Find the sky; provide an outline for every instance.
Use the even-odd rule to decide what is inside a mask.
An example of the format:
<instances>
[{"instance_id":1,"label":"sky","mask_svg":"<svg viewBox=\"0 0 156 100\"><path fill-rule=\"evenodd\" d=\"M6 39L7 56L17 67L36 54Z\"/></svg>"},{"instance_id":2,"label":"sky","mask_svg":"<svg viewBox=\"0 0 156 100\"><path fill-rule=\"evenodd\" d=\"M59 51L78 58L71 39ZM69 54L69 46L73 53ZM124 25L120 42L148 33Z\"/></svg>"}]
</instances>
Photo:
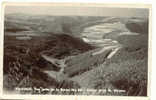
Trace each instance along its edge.
<instances>
[{"instance_id":1,"label":"sky","mask_svg":"<svg viewBox=\"0 0 156 100\"><path fill-rule=\"evenodd\" d=\"M114 16L131 17L148 17L148 9L146 8L120 8L104 7L74 7L68 6L70 7L64 6L53 6L37 5L28 5L20 6L22 5L18 6L14 5L15 6L6 5L5 8L5 14L20 13L28 14L39 15L73 15L78 16L76 15L81 16Z\"/></svg>"}]
</instances>

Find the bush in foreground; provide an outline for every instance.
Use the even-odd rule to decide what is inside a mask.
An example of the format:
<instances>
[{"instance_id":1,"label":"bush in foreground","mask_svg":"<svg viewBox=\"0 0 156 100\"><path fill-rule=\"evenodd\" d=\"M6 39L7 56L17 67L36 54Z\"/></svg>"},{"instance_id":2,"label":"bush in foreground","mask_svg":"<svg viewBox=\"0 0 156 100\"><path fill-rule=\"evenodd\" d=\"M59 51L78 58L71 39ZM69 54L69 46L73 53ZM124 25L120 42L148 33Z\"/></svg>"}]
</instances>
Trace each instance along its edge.
<instances>
[{"instance_id":1,"label":"bush in foreground","mask_svg":"<svg viewBox=\"0 0 156 100\"><path fill-rule=\"evenodd\" d=\"M140 58L136 57L140 55L132 56L134 53L128 53L125 50L124 54L124 57L120 57L119 59L114 60L112 59L101 65L102 69L96 71L93 80L96 89L104 89L109 88L122 90L126 90L126 93L125 93L121 95L136 96L146 96L147 94L147 72L148 74L147 67L147 57ZM141 50L136 52L135 54L140 54L138 53L142 52ZM127 59L123 59L126 57L127 55ZM119 55L122 56L123 56L123 55Z\"/></svg>"}]
</instances>

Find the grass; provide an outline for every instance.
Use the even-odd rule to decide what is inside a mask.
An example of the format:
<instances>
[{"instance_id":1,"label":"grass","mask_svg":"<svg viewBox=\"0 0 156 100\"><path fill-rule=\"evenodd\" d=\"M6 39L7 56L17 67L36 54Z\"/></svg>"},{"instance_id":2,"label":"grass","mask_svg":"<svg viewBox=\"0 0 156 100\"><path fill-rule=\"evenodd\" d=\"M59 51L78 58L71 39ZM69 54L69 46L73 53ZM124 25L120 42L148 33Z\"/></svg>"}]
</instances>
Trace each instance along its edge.
<instances>
[{"instance_id":1,"label":"grass","mask_svg":"<svg viewBox=\"0 0 156 100\"><path fill-rule=\"evenodd\" d=\"M148 20L145 20L141 22L128 22L126 23L126 27L132 32L140 33L144 34L148 34Z\"/></svg>"},{"instance_id":2,"label":"grass","mask_svg":"<svg viewBox=\"0 0 156 100\"><path fill-rule=\"evenodd\" d=\"M94 82L95 86L94 88L97 89L102 89L111 88L115 89L126 90L126 93L121 94L123 95L134 96L146 96L147 94L147 75L148 71L147 62L147 56L144 55L144 57L140 57L140 53L144 52L143 54L147 53L146 52L146 50L140 50L135 52L130 53L127 51L121 50L119 53L120 57L120 59L117 53L111 60L106 61L106 63L99 65L103 68L101 69L96 71L93 76L96 76L92 79L93 81L91 82ZM122 52L122 56L121 54Z\"/></svg>"},{"instance_id":3,"label":"grass","mask_svg":"<svg viewBox=\"0 0 156 100\"><path fill-rule=\"evenodd\" d=\"M66 68L65 66L65 72L64 70L65 74L66 74L71 77L76 76L74 75L78 75L84 72L93 68L94 68L94 66L102 63L106 60L105 59L110 51L111 50L106 50L103 54L99 55L92 56L92 53L98 51L96 50L100 50L101 49L96 49L94 50L92 50L88 52L81 54L77 55L77 56L70 59L66 62L67 66Z\"/></svg>"},{"instance_id":4,"label":"grass","mask_svg":"<svg viewBox=\"0 0 156 100\"><path fill-rule=\"evenodd\" d=\"M147 49L148 45L148 35L144 34L139 34L141 35L134 36L130 36L126 35L120 36L117 40L119 43L123 45L126 50L127 48L127 51L135 51L142 48L146 47Z\"/></svg>"}]
</instances>

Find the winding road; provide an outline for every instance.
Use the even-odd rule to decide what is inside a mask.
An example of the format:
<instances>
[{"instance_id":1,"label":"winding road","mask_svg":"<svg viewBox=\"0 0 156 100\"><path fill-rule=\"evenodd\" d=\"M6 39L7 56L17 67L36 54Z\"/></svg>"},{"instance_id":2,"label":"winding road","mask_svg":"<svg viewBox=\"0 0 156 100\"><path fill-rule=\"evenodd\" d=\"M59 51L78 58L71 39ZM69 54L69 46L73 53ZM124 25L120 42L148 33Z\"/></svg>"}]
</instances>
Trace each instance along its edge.
<instances>
[{"instance_id":1,"label":"winding road","mask_svg":"<svg viewBox=\"0 0 156 100\"><path fill-rule=\"evenodd\" d=\"M83 41L88 43L89 44L96 46L98 48L99 48L97 52L97 50L91 54L93 56L91 57L97 56L102 54L106 51L110 51L107 56L106 59L109 59L113 57L122 47L122 45L115 40L109 39L104 39L103 36L104 34L108 34L108 32L111 32L116 30L118 31L119 29L124 30L124 33L118 33L118 35L137 35L139 34L135 33L134 34L127 31L127 30L123 24L118 22L116 23L108 23L96 25L83 29L85 30L81 33ZM92 73L96 68L92 69L93 70L87 71L85 72L80 75L77 75L73 77L69 78L64 72L65 67L67 67L69 66L65 63L67 59L59 59L53 58L44 54L42 54L42 57L47 61L51 63L60 68L61 68L60 71L56 72L57 71L45 71L49 76L55 79L59 82L66 79L72 80L76 82L82 87L93 87L88 85L90 85L89 77L90 77ZM76 70L79 71L79 69ZM76 57L78 56L73 56ZM82 62L77 62L80 63ZM121 32L123 32L122 30ZM126 30L127 32L125 32Z\"/></svg>"}]
</instances>

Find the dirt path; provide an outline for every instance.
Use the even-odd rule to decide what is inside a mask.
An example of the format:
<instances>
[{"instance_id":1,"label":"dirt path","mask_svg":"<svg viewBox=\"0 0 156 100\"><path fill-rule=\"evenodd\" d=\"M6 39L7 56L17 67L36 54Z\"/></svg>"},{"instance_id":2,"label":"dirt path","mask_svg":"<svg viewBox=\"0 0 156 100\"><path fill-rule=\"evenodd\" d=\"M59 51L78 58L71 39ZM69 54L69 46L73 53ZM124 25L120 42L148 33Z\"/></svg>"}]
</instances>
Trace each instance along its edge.
<instances>
[{"instance_id":1,"label":"dirt path","mask_svg":"<svg viewBox=\"0 0 156 100\"><path fill-rule=\"evenodd\" d=\"M105 27L116 27L113 23L112 25L108 25L100 24L100 25L96 25L91 28L91 29L87 31L90 34L86 34L87 36L82 38L83 40L89 44L94 45L99 48L92 52L92 50L90 53L90 51L83 54L78 55L73 58L58 60L60 59L53 58L43 54L42 57L49 62L60 68L61 68L59 72L51 71L46 71L45 73L59 81L67 78L78 83L82 88L93 88L94 86L94 84L90 83L91 77L93 77L93 73L98 69L101 67L89 69L91 66L96 66L93 64L100 64L104 63L105 59L109 59L113 57L122 47L122 45L115 40L109 39L104 39L101 37L97 37L99 38L97 39L90 38L96 36L100 33L101 34L106 31L109 30ZM77 72L83 71L81 70L85 70L87 71L82 72L81 74L77 74ZM95 32L94 33L91 31L95 30ZM68 60L70 60L66 63L64 63ZM66 76L70 76L72 78L70 78ZM89 70L87 70L86 70L88 67ZM73 76L71 75L74 74ZM120 26L122 26L121 24ZM103 35L99 35L101 36ZM64 74L65 73L67 74Z\"/></svg>"},{"instance_id":2,"label":"dirt path","mask_svg":"<svg viewBox=\"0 0 156 100\"><path fill-rule=\"evenodd\" d=\"M103 47L100 51L92 53L93 56L101 54L107 50L112 50L111 53L106 57L109 59L122 47L119 45L115 45L113 46L107 46Z\"/></svg>"},{"instance_id":3,"label":"dirt path","mask_svg":"<svg viewBox=\"0 0 156 100\"><path fill-rule=\"evenodd\" d=\"M83 88L93 88L94 86L94 84L92 83L90 83L92 78L94 74L93 74L96 70L100 69L100 67L94 68L79 75L77 75L73 77L71 77L71 78L67 76L67 75L63 73L64 71L64 69L68 64L66 66L65 61L66 59L59 60L59 59L54 58L44 55L42 55L43 58L48 61L57 66L61 68L62 69L58 72L54 71L45 71L45 73L46 73L51 77L55 79L57 79L55 80L59 82L66 79L67 79L71 80L77 83ZM97 56L104 53L104 52L108 50L112 50L109 54L106 59L108 59L112 57L120 48L120 46L119 45L116 45L112 46L107 46L103 48L98 51L92 53L93 56ZM103 63L105 62L101 62L101 64ZM71 66L74 66L74 62L73 65ZM77 57L76 55L75 57ZM79 63L81 63L80 61Z\"/></svg>"},{"instance_id":4,"label":"dirt path","mask_svg":"<svg viewBox=\"0 0 156 100\"><path fill-rule=\"evenodd\" d=\"M61 59L61 60L47 56L47 55L42 54L42 57L49 62L55 65L56 66L62 68L58 71L60 72L52 71L43 71L46 73L51 77L55 79L55 80L59 82L63 80L67 79L67 76L63 73L65 66L66 68L65 59Z\"/></svg>"},{"instance_id":5,"label":"dirt path","mask_svg":"<svg viewBox=\"0 0 156 100\"><path fill-rule=\"evenodd\" d=\"M42 54L42 57L49 62L55 65L56 66L61 68L59 72L62 73L63 73L65 66L66 68L65 60L63 59L60 60L55 58L50 57L46 55Z\"/></svg>"}]
</instances>

